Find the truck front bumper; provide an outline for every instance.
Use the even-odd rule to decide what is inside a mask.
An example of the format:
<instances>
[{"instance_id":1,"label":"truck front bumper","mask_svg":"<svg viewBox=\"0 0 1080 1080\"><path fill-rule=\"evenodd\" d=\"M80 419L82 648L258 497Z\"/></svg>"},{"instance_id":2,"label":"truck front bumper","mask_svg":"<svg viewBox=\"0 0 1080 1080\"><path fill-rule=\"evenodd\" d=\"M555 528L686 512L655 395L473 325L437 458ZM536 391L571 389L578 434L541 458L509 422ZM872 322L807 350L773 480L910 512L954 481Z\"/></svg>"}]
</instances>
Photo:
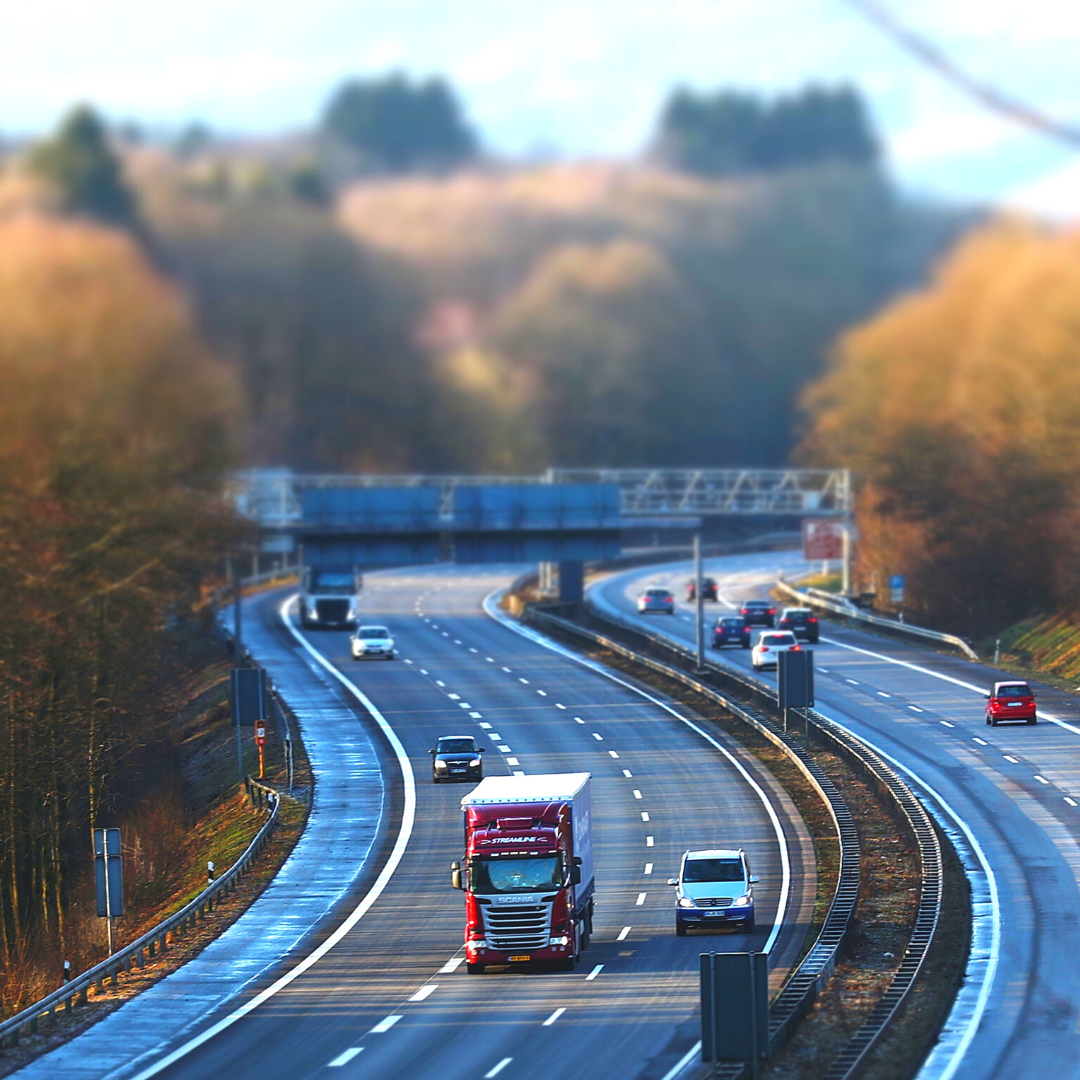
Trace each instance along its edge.
<instances>
[{"instance_id":1,"label":"truck front bumper","mask_svg":"<svg viewBox=\"0 0 1080 1080\"><path fill-rule=\"evenodd\" d=\"M496 965L514 965L528 963L547 963L565 960L573 955L573 946L569 944L565 946L547 946L538 949L524 950L517 952L509 952L483 947L478 947L478 943L466 942L467 961L471 964Z\"/></svg>"}]
</instances>

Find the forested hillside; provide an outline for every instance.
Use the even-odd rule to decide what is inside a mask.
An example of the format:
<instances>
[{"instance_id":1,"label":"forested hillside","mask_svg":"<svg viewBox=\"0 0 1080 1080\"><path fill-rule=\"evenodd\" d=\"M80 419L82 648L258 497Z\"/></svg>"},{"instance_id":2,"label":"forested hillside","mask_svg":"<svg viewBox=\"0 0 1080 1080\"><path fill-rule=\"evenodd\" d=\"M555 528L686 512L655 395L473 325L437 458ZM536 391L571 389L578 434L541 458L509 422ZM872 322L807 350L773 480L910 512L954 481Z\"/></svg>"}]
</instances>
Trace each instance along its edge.
<instances>
[{"instance_id":1,"label":"forested hillside","mask_svg":"<svg viewBox=\"0 0 1080 1080\"><path fill-rule=\"evenodd\" d=\"M942 267L931 287L897 301L872 320L842 337L830 373L805 396L812 425L802 452L805 459L854 466L864 479L859 505L859 571L865 581L896 572L908 575L907 611L914 618L984 637L1013 621L1075 599L1077 589L1080 450L1080 233L1048 233L1017 223L1002 223L966 239Z\"/></svg>"}]
</instances>

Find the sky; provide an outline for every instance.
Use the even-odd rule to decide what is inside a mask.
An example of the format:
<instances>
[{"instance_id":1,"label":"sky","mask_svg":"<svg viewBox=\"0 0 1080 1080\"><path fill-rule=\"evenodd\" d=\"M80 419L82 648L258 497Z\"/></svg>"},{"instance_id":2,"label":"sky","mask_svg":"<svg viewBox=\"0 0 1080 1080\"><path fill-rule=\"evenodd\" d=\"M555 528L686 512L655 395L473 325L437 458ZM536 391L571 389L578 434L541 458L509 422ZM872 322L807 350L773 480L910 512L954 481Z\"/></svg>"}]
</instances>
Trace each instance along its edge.
<instances>
[{"instance_id":1,"label":"sky","mask_svg":"<svg viewBox=\"0 0 1080 1080\"><path fill-rule=\"evenodd\" d=\"M312 124L333 87L346 77L402 70L418 78L440 73L450 79L483 143L499 156L630 156L646 144L660 108L673 87L735 87L773 95L808 83L853 83L865 93L894 174L909 192L960 202L1003 203L1080 218L1080 155L987 112L901 51L840 0L532 0L187 0L182 4L149 4L144 0L7 0L0 37L0 135L24 136L46 131L74 101L90 101L115 120L135 119L149 126L178 126L196 118L227 134L270 134ZM1041 0L888 0L907 23L929 36L974 74L1060 118L1080 123L1080 80L1076 79L1080 5Z\"/></svg>"}]
</instances>

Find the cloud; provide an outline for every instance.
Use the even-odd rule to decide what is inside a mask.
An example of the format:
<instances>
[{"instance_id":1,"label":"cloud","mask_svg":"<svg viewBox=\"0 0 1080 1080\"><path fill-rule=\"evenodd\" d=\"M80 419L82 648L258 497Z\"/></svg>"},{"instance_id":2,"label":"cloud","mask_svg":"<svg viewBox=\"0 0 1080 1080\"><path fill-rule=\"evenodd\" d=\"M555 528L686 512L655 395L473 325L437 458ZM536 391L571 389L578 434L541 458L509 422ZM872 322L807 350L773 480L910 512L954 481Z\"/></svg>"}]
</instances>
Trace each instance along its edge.
<instances>
[{"instance_id":1,"label":"cloud","mask_svg":"<svg viewBox=\"0 0 1080 1080\"><path fill-rule=\"evenodd\" d=\"M1003 208L1062 223L1080 220L1080 157L1062 167L1051 172L1032 183L1019 187L1007 195L1002 203Z\"/></svg>"}]
</instances>

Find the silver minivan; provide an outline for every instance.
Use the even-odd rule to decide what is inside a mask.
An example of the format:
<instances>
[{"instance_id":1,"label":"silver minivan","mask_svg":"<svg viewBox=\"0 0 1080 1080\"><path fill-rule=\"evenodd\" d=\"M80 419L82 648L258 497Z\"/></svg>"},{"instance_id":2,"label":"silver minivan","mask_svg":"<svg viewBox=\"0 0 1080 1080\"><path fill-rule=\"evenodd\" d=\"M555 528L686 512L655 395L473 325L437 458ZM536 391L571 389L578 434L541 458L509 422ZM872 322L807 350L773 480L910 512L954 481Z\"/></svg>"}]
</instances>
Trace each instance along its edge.
<instances>
[{"instance_id":1,"label":"silver minivan","mask_svg":"<svg viewBox=\"0 0 1080 1080\"><path fill-rule=\"evenodd\" d=\"M745 851L741 849L708 849L684 852L678 878L669 879L668 884L676 888L676 935L685 936L689 928L701 929L734 926L747 933L753 931L755 924L753 886L759 879L751 874Z\"/></svg>"}]
</instances>

